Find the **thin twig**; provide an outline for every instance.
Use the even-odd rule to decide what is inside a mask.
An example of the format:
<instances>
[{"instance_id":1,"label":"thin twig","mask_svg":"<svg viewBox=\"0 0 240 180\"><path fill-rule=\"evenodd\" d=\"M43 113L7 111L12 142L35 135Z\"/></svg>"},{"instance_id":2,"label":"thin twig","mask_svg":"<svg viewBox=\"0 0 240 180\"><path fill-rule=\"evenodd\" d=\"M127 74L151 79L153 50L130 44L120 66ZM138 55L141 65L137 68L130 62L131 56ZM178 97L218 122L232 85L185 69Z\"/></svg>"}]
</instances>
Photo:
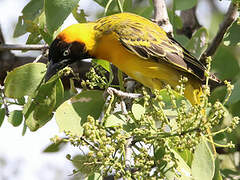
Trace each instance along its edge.
<instances>
[{"instance_id":1,"label":"thin twig","mask_svg":"<svg viewBox=\"0 0 240 180\"><path fill-rule=\"evenodd\" d=\"M48 48L48 45L32 44L23 45L21 44L0 44L0 51L7 50L43 50Z\"/></svg>"},{"instance_id":2,"label":"thin twig","mask_svg":"<svg viewBox=\"0 0 240 180\"><path fill-rule=\"evenodd\" d=\"M91 143L85 139L86 138L81 137L81 140L85 142L85 143L93 148L97 151L99 151L99 149Z\"/></svg>"},{"instance_id":3,"label":"thin twig","mask_svg":"<svg viewBox=\"0 0 240 180\"><path fill-rule=\"evenodd\" d=\"M170 35L172 36L173 34L173 28L169 20L168 13L167 14L167 9L166 5L165 0L152 0L154 5L154 16L152 20L152 21L156 23L163 28L165 32L166 32Z\"/></svg>"},{"instance_id":4,"label":"thin twig","mask_svg":"<svg viewBox=\"0 0 240 180\"><path fill-rule=\"evenodd\" d=\"M42 49L42 53L37 57L36 58L33 62L36 63L37 62L44 57L47 57L49 51L47 50L49 49Z\"/></svg>"},{"instance_id":5,"label":"thin twig","mask_svg":"<svg viewBox=\"0 0 240 180\"><path fill-rule=\"evenodd\" d=\"M228 29L233 23L235 21L236 21L239 15L238 9L238 5L232 2L229 7L226 15L224 21L220 24L219 29L216 35L207 49L203 54L200 59L201 62L205 64L205 59L209 56L213 56L223 39L224 35Z\"/></svg>"}]
</instances>

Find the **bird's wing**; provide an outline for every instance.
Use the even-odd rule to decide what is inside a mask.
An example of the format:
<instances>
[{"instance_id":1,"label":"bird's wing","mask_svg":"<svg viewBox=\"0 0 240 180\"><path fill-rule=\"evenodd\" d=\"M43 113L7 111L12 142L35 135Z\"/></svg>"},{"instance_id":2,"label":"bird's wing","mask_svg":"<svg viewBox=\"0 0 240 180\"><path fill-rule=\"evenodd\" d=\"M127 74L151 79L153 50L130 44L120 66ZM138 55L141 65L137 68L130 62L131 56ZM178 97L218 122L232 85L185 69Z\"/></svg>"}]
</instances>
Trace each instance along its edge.
<instances>
[{"instance_id":1,"label":"bird's wing","mask_svg":"<svg viewBox=\"0 0 240 180\"><path fill-rule=\"evenodd\" d=\"M205 66L201 63L176 41L172 38L168 38L167 34L157 25L146 19L136 15L131 14L127 14L127 17L112 16L101 19L97 21L98 24L97 29L106 33L114 32L118 35L119 40L126 49L142 58L147 60L151 60L159 62L164 61L168 63L178 69L192 74L199 78L200 80L204 80L204 76Z\"/></svg>"}]
</instances>

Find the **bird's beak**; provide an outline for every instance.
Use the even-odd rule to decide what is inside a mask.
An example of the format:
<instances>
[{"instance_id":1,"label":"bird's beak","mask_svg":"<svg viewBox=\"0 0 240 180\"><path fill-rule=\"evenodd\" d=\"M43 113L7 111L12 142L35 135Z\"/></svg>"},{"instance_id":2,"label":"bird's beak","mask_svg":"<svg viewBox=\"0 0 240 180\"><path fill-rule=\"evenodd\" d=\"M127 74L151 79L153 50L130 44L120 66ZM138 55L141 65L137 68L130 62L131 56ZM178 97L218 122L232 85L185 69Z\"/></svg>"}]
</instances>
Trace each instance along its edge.
<instances>
[{"instance_id":1,"label":"bird's beak","mask_svg":"<svg viewBox=\"0 0 240 180\"><path fill-rule=\"evenodd\" d=\"M45 82L46 82L54 75L59 71L68 65L70 63L66 63L70 61L66 60L65 60L61 62L58 62L54 63L54 62L50 60L50 63L48 64L47 71L45 75Z\"/></svg>"}]
</instances>

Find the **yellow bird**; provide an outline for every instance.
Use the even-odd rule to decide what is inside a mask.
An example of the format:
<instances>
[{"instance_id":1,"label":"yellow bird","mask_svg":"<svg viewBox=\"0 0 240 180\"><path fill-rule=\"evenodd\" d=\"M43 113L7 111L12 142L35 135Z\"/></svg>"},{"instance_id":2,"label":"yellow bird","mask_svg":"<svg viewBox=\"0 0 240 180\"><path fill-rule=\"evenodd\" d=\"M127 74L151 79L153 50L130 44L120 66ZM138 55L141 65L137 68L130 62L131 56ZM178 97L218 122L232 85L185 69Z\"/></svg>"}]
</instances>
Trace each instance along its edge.
<instances>
[{"instance_id":1,"label":"yellow bird","mask_svg":"<svg viewBox=\"0 0 240 180\"><path fill-rule=\"evenodd\" d=\"M147 19L137 15L129 13L121 13L101 18L95 22L84 23L71 25L62 31L51 44L49 51L49 61L50 61L46 75L46 81L64 67L76 61L88 58L94 58L107 60L129 76L138 81L144 85L153 89L161 89L167 84L174 88L178 85L181 77L187 77L188 81L185 86L184 96L194 105L200 103L200 96L202 92L202 85L205 80L204 73L206 67L201 63L176 41L172 38L168 37L165 31L156 24ZM212 75L211 79L217 81Z\"/></svg>"}]
</instances>

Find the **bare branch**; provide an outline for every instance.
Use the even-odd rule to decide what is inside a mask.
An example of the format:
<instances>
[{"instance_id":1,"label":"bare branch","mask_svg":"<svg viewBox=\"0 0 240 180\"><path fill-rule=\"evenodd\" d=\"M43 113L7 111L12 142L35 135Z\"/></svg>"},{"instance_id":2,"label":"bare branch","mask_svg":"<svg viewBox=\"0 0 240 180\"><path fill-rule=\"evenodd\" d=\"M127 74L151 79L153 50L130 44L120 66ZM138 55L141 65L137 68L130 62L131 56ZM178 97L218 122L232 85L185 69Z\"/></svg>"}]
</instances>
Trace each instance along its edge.
<instances>
[{"instance_id":1,"label":"bare branch","mask_svg":"<svg viewBox=\"0 0 240 180\"><path fill-rule=\"evenodd\" d=\"M232 2L229 7L228 11L223 22L220 24L219 29L216 35L210 45L209 45L207 50L205 51L200 59L201 62L205 64L205 61L206 57L214 55L214 54L219 46L224 36L224 35L228 29L238 17L239 15L238 8L237 4L236 4Z\"/></svg>"},{"instance_id":2,"label":"bare branch","mask_svg":"<svg viewBox=\"0 0 240 180\"><path fill-rule=\"evenodd\" d=\"M132 93L124 92L120 90L114 89L116 88L108 87L107 90L108 95L109 94L113 94L114 93L119 96L121 97L130 98L134 98L132 99L143 97L143 95L138 93Z\"/></svg>"},{"instance_id":3,"label":"bare branch","mask_svg":"<svg viewBox=\"0 0 240 180\"><path fill-rule=\"evenodd\" d=\"M189 38L191 38L193 33L198 29L201 27L201 26L198 21L196 15L196 6L193 7L193 8L181 11L181 14L180 15L183 22L183 26L182 29L177 30L178 35L179 34L183 34Z\"/></svg>"},{"instance_id":4,"label":"bare branch","mask_svg":"<svg viewBox=\"0 0 240 180\"><path fill-rule=\"evenodd\" d=\"M0 51L9 50L43 50L48 48L48 45L43 45L37 44L39 45L32 44L26 45L18 44L20 45L14 44L0 44Z\"/></svg>"},{"instance_id":5,"label":"bare branch","mask_svg":"<svg viewBox=\"0 0 240 180\"><path fill-rule=\"evenodd\" d=\"M167 14L167 9L166 5L165 0L152 0L154 5L154 16L152 20L152 21L156 23L164 29L168 34L172 36L173 34L173 28L169 20L168 13Z\"/></svg>"}]
</instances>

